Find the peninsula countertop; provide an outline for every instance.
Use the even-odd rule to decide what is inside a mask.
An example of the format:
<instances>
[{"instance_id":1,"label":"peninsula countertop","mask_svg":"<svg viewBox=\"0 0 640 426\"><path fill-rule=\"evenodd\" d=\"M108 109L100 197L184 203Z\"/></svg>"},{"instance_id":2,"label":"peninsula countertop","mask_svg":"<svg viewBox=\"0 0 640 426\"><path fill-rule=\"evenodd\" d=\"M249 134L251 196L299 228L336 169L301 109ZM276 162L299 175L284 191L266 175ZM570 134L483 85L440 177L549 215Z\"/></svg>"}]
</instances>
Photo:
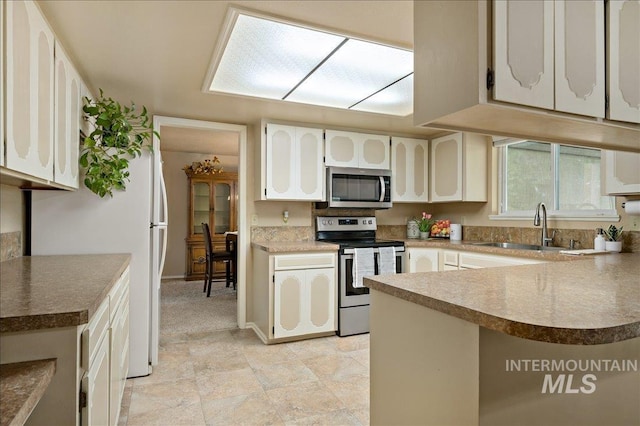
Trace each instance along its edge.
<instances>
[{"instance_id":1,"label":"peninsula countertop","mask_svg":"<svg viewBox=\"0 0 640 426\"><path fill-rule=\"evenodd\" d=\"M570 262L560 261L537 264L469 270L386 275L364 278L364 284L373 289L479 325L483 327L526 339L555 343L583 345L604 344L640 337L640 253L623 253L595 256L585 256Z\"/></svg>"},{"instance_id":2,"label":"peninsula countertop","mask_svg":"<svg viewBox=\"0 0 640 426\"><path fill-rule=\"evenodd\" d=\"M130 254L98 254L94 255L64 255L21 257L2 262L0 269L0 332L15 332L60 327L75 326L87 323L130 262Z\"/></svg>"},{"instance_id":3,"label":"peninsula countertop","mask_svg":"<svg viewBox=\"0 0 640 426\"><path fill-rule=\"evenodd\" d=\"M289 242L275 241L254 241L250 244L255 248L271 253L300 252L336 251L340 250L338 244L315 241L293 241Z\"/></svg>"}]
</instances>

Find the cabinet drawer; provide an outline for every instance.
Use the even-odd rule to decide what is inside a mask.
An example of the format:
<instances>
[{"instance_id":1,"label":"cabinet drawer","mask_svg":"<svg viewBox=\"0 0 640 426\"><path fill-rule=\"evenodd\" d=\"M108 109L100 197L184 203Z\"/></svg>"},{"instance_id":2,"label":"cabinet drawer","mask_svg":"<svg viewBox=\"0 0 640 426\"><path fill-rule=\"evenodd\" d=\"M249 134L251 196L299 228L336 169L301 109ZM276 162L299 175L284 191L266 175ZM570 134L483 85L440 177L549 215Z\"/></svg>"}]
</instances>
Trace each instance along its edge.
<instances>
[{"instance_id":1,"label":"cabinet drawer","mask_svg":"<svg viewBox=\"0 0 640 426\"><path fill-rule=\"evenodd\" d=\"M467 268L471 269L492 267L509 266L531 263L524 259L520 259L498 256L492 256L464 253L460 253L459 258L459 266L462 268Z\"/></svg>"},{"instance_id":2,"label":"cabinet drawer","mask_svg":"<svg viewBox=\"0 0 640 426\"><path fill-rule=\"evenodd\" d=\"M288 255L280 255L274 256L274 270L280 270L304 269L313 268L331 268L335 267L336 254L332 253L317 253L312 254Z\"/></svg>"},{"instance_id":3,"label":"cabinet drawer","mask_svg":"<svg viewBox=\"0 0 640 426\"><path fill-rule=\"evenodd\" d=\"M116 314L119 304L125 295L128 291L129 282L130 278L130 270L128 267L123 273L109 293L110 317L110 322L112 322Z\"/></svg>"},{"instance_id":4,"label":"cabinet drawer","mask_svg":"<svg viewBox=\"0 0 640 426\"><path fill-rule=\"evenodd\" d=\"M109 325L110 316L109 315L109 301L107 297L100 306L82 333L82 367L86 370L88 370L100 344L104 336L107 332Z\"/></svg>"}]
</instances>

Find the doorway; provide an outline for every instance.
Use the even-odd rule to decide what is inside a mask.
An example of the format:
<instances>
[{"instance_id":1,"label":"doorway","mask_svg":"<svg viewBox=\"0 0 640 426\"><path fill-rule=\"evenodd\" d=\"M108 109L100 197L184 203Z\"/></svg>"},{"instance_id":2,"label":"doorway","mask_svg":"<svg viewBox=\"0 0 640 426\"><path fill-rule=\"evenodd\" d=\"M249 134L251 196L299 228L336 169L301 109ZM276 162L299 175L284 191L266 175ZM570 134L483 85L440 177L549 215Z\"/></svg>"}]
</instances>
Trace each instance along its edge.
<instances>
[{"instance_id":1,"label":"doorway","mask_svg":"<svg viewBox=\"0 0 640 426\"><path fill-rule=\"evenodd\" d=\"M154 129L160 134L160 138L154 137L154 151L159 152L176 153L173 163L181 159L197 157L199 152L202 157L216 155L221 159L221 165L232 170L234 166L232 155L219 155L216 151L220 145L221 152L229 154L231 145L235 145L237 160L235 165L238 176L237 187L238 198L236 203L237 217L238 242L237 313L237 324L239 328L245 328L246 320L246 254L249 238L246 214L247 206L246 202L247 184L245 177L247 173L247 126L172 117L154 116ZM159 326L160 312L160 291L152 297L152 311L156 310L157 320L153 323ZM176 272L176 267L164 265L163 278L180 278ZM179 218L179 231L183 233L186 228L184 220ZM171 209L168 220L170 231L172 228ZM179 254L184 252L184 239L182 239L182 249L177 256L186 259ZM176 163L172 164L172 173L176 173ZM181 168L189 164L184 163L177 172L184 174ZM186 216L187 206L181 206ZM198 280L201 289L203 281ZM193 152L194 156L184 155ZM187 192L186 185L183 191ZM206 298L204 293L201 298Z\"/></svg>"}]
</instances>

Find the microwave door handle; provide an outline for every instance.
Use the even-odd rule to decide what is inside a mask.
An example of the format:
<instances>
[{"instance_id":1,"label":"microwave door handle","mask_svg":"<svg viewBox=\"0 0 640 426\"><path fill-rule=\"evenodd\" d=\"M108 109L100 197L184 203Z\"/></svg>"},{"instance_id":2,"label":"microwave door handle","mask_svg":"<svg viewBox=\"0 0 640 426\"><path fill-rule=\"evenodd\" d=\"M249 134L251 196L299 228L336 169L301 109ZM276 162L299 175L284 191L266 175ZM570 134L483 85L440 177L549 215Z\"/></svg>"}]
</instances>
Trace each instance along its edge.
<instances>
[{"instance_id":1,"label":"microwave door handle","mask_svg":"<svg viewBox=\"0 0 640 426\"><path fill-rule=\"evenodd\" d=\"M384 201L386 193L386 188L383 176L379 176L381 188L381 195L379 201L382 202Z\"/></svg>"}]
</instances>

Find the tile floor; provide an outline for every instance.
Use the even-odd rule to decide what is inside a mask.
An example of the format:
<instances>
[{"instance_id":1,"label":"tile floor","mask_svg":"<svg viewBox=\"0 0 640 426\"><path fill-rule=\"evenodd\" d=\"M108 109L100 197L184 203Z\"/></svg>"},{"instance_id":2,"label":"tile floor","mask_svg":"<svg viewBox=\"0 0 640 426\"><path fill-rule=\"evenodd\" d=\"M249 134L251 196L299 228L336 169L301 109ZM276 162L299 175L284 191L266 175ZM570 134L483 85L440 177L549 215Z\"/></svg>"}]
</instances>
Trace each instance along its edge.
<instances>
[{"instance_id":1,"label":"tile floor","mask_svg":"<svg viewBox=\"0 0 640 426\"><path fill-rule=\"evenodd\" d=\"M119 425L369 425L369 334L342 338L335 336L267 346L258 339L252 330L235 330L166 335L161 338L159 362L151 376L127 380Z\"/></svg>"}]
</instances>

